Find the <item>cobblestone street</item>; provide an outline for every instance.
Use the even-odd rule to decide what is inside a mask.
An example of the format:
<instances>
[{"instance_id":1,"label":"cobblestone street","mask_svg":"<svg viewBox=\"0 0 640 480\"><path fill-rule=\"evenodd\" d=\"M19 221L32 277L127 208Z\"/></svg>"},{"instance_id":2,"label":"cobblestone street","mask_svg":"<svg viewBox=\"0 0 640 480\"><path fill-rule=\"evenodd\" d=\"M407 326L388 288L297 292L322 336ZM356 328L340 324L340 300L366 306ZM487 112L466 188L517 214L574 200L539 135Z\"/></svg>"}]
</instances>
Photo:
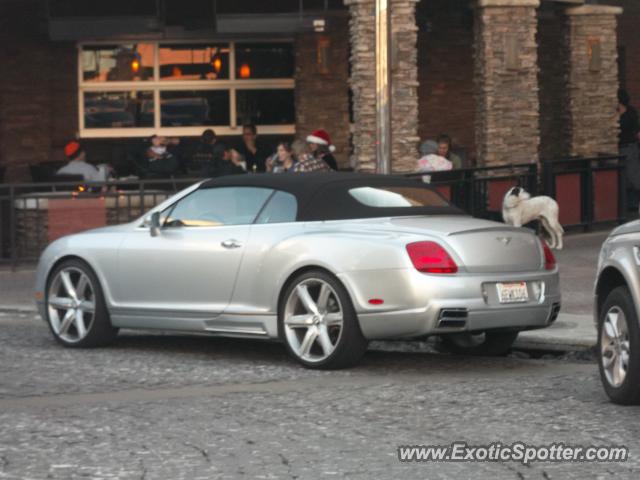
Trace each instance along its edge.
<instances>
[{"instance_id":1,"label":"cobblestone street","mask_svg":"<svg viewBox=\"0 0 640 480\"><path fill-rule=\"evenodd\" d=\"M427 348L411 353L399 352L389 344L374 344L360 367L347 371L323 372L304 370L288 359L281 345L228 339L123 333L113 347L96 350L69 350L55 344L45 324L30 314L1 314L0 327L0 478L17 479L119 478L124 479L299 478L458 478L535 479L596 478L637 478L640 471L639 427L636 408L615 407L605 398L593 361L555 358L531 359L512 357L476 359L438 354ZM456 440L477 444L524 442L537 445L559 442L575 445L628 445L631 459L625 463L559 464L541 463L526 467L518 463L400 463L397 458L397 445L448 444Z\"/></svg>"}]
</instances>

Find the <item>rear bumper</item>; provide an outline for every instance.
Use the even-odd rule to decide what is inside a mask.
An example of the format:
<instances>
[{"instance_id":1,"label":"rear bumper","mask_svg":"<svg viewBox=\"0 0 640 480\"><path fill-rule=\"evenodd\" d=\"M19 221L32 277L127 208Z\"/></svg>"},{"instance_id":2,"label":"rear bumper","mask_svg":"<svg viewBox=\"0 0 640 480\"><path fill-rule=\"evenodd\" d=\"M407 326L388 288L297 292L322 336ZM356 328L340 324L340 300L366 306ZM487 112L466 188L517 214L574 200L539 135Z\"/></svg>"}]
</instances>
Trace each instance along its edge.
<instances>
[{"instance_id":1,"label":"rear bumper","mask_svg":"<svg viewBox=\"0 0 640 480\"><path fill-rule=\"evenodd\" d=\"M425 275L413 270L392 270L384 271L339 275L352 295L363 334L367 339L406 338L469 331L481 331L489 329L507 329L524 330L548 327L555 320L560 306L561 298L557 271L548 272L544 271L521 273L469 275ZM530 290L534 282L541 286L540 296L530 295L529 302L514 304L500 304L497 298L496 282L527 282ZM369 298L381 298L386 302L380 306L368 305ZM454 322L440 322L453 312Z\"/></svg>"}]
</instances>

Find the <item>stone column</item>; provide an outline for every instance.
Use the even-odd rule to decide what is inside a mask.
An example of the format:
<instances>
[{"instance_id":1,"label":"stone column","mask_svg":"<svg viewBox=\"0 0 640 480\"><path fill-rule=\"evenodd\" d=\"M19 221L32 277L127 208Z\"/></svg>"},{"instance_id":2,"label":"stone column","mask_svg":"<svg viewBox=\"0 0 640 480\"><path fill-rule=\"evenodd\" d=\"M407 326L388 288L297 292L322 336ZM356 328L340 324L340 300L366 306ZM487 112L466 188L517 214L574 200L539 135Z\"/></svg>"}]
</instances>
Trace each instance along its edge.
<instances>
[{"instance_id":1,"label":"stone column","mask_svg":"<svg viewBox=\"0 0 640 480\"><path fill-rule=\"evenodd\" d=\"M418 0L391 0L392 30L391 62L392 76L391 112L392 122L392 170L398 172L415 170L417 158L418 135L417 56L417 29L415 21L415 5ZM351 67L350 83L353 94L354 128L353 132L354 162L355 170L372 172L376 171L376 97L375 0L344 0L350 9Z\"/></svg>"},{"instance_id":2,"label":"stone column","mask_svg":"<svg viewBox=\"0 0 640 480\"><path fill-rule=\"evenodd\" d=\"M415 9L418 0L391 0L392 45L390 54L391 58L392 85L391 100L392 146L392 172L410 172L416 170L418 156L418 93L417 40L418 28L416 24Z\"/></svg>"},{"instance_id":3,"label":"stone column","mask_svg":"<svg viewBox=\"0 0 640 480\"><path fill-rule=\"evenodd\" d=\"M375 21L375 0L345 0L345 4L350 8L350 19L349 23L351 52L350 59L351 67L350 86L352 91L353 111L353 156L352 163L356 170L363 171L376 172L376 114Z\"/></svg>"},{"instance_id":4,"label":"stone column","mask_svg":"<svg viewBox=\"0 0 640 480\"><path fill-rule=\"evenodd\" d=\"M567 31L568 60L567 91L569 100L568 107L570 138L570 151L571 155L589 156L601 153L616 153L618 149L619 122L616 113L618 85L617 40L616 34L617 22L616 16L622 13L622 8L600 5L586 5L567 9L568 22Z\"/></svg>"},{"instance_id":5,"label":"stone column","mask_svg":"<svg viewBox=\"0 0 640 480\"><path fill-rule=\"evenodd\" d=\"M479 165L494 165L537 162L540 139L539 114L538 60L536 39L537 25L536 10L539 6L539 0L477 0L475 24L475 83L476 111L475 132L478 161ZM451 108L465 108L453 104Z\"/></svg>"}]
</instances>

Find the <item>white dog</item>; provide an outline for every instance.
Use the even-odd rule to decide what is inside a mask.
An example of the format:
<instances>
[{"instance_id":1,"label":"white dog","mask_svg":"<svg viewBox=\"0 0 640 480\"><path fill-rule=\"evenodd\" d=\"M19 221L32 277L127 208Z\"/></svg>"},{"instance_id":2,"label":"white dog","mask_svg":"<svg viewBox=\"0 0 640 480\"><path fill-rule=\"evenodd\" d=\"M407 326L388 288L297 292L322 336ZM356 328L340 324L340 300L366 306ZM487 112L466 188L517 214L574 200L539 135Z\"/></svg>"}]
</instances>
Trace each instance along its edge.
<instances>
[{"instance_id":1,"label":"white dog","mask_svg":"<svg viewBox=\"0 0 640 480\"><path fill-rule=\"evenodd\" d=\"M503 201L502 214L505 223L518 227L535 220L539 220L544 228L548 233L550 238L550 247L560 250L563 248L563 237L564 231L558 219L559 215L559 206L555 200L547 196L539 196L531 198L530 194L520 187L514 187L507 191Z\"/></svg>"}]
</instances>

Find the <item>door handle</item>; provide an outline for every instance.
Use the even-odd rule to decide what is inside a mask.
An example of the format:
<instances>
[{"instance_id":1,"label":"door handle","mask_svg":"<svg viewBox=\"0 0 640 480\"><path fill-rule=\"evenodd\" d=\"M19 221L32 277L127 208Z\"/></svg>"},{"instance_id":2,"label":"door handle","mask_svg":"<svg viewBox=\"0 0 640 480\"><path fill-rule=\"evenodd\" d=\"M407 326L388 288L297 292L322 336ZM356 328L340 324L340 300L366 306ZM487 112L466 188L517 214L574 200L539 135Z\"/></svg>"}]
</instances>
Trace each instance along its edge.
<instances>
[{"instance_id":1,"label":"door handle","mask_svg":"<svg viewBox=\"0 0 640 480\"><path fill-rule=\"evenodd\" d=\"M234 249L239 248L243 245L237 240L233 239L229 239L221 242L221 246L227 249Z\"/></svg>"}]
</instances>

